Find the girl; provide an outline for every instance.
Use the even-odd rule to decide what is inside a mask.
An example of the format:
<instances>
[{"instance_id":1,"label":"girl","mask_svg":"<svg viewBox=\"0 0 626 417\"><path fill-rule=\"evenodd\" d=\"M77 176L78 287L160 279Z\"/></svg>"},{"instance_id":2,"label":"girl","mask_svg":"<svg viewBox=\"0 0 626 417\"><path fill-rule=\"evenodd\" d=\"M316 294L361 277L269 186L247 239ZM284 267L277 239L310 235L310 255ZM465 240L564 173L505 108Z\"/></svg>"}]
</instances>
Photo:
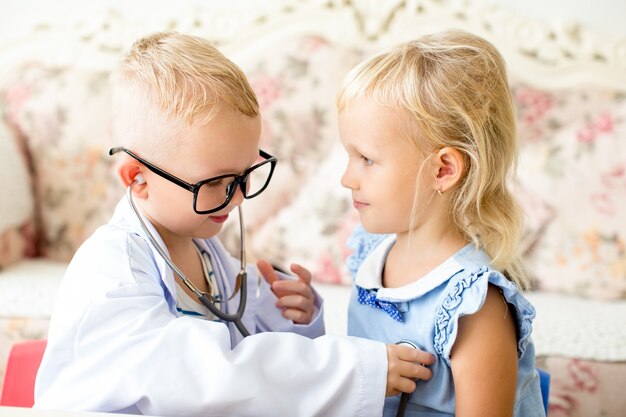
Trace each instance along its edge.
<instances>
[{"instance_id":1,"label":"girl","mask_svg":"<svg viewBox=\"0 0 626 417\"><path fill-rule=\"evenodd\" d=\"M518 252L521 212L506 185L518 151L514 113L503 59L494 46L481 38L461 31L448 31L409 42L360 64L349 73L338 95L340 137L350 159L341 184L351 190L354 207L358 210L363 228L356 229L349 243L355 250L348 263L355 282L349 309L348 334L391 343L404 339L437 356L430 381L416 381L417 388L406 406L406 416L544 416L543 406L530 333L535 311L519 290L528 289L528 280ZM399 397L387 398L384 416L394 416L399 406Z\"/></svg>"}]
</instances>

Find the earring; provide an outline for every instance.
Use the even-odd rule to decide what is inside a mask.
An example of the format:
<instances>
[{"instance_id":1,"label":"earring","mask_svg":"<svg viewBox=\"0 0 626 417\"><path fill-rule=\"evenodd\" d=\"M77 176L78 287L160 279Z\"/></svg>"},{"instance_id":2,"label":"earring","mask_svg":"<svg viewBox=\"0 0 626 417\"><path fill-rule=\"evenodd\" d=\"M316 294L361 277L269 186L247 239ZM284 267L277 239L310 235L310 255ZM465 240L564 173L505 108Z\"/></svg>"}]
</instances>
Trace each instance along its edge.
<instances>
[{"instance_id":1,"label":"earring","mask_svg":"<svg viewBox=\"0 0 626 417\"><path fill-rule=\"evenodd\" d=\"M439 184L438 183L436 175L434 178L434 183L435 189L439 195L443 195L443 186Z\"/></svg>"}]
</instances>

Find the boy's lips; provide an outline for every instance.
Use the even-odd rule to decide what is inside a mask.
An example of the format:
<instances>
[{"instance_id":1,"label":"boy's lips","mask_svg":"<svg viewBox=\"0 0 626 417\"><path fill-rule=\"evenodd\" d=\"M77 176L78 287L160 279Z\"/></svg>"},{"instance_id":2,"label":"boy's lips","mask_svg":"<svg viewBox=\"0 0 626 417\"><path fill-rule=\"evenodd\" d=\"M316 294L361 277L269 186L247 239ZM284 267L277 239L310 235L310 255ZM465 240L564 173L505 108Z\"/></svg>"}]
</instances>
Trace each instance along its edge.
<instances>
[{"instance_id":1,"label":"boy's lips","mask_svg":"<svg viewBox=\"0 0 626 417\"><path fill-rule=\"evenodd\" d=\"M209 216L210 219L214 222L218 223L222 223L226 221L228 219L229 215L227 213L226 215L216 216Z\"/></svg>"}]
</instances>

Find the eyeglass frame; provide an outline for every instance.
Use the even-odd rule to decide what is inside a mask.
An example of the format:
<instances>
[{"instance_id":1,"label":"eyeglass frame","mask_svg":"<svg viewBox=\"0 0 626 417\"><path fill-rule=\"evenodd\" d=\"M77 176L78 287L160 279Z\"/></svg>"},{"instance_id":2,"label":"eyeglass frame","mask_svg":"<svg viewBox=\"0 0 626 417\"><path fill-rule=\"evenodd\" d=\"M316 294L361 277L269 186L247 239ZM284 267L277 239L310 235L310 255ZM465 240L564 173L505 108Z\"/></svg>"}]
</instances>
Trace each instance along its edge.
<instances>
[{"instance_id":1,"label":"eyeglass frame","mask_svg":"<svg viewBox=\"0 0 626 417\"><path fill-rule=\"evenodd\" d=\"M202 180L194 184L189 183L173 175L151 163L124 147L114 147L109 150L109 155L114 155L120 152L124 152L144 165L152 172L194 194L193 205L194 212L201 215L213 213L222 209L228 205L235 194L238 187L240 188L245 199L250 199L256 197L266 189L270 182L277 162L278 161L276 157L260 149L259 150L259 156L265 160L246 169L241 175L231 174L222 175ZM227 187L227 193L225 202L213 209L207 210L198 210L196 206L199 190L205 184L225 178L233 178L233 180ZM266 182L260 190L251 195L247 195L246 185L249 173L268 163L271 164L269 174Z\"/></svg>"}]
</instances>

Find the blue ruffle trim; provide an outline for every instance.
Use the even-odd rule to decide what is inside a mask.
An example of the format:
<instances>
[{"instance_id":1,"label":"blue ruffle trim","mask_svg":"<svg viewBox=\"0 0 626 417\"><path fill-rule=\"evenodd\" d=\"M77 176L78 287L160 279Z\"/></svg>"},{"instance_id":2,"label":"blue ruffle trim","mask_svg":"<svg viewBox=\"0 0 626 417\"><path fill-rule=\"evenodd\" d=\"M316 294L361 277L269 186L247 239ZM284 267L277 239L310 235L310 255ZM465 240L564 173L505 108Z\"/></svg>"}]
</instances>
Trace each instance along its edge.
<instances>
[{"instance_id":1,"label":"blue ruffle trim","mask_svg":"<svg viewBox=\"0 0 626 417\"><path fill-rule=\"evenodd\" d=\"M435 319L434 348L438 355L445 356L445 348L452 335L453 330L457 329L457 325L450 325L454 321L458 321L459 308L464 299L463 293L470 288L486 274L489 282L499 287L508 303L516 308L516 325L518 329L518 357L523 357L532 331L532 322L535 316L535 309L522 295L516 285L508 280L500 273L483 266L476 270L470 275L459 280L448 295L439 310Z\"/></svg>"},{"instance_id":2,"label":"blue ruffle trim","mask_svg":"<svg viewBox=\"0 0 626 417\"><path fill-rule=\"evenodd\" d=\"M383 240L390 235L382 234L372 234L368 232L359 223L355 228L348 239L347 244L349 248L353 249L353 253L347 258L347 266L352 275L353 279L354 279L359 268L369 253Z\"/></svg>"}]
</instances>

